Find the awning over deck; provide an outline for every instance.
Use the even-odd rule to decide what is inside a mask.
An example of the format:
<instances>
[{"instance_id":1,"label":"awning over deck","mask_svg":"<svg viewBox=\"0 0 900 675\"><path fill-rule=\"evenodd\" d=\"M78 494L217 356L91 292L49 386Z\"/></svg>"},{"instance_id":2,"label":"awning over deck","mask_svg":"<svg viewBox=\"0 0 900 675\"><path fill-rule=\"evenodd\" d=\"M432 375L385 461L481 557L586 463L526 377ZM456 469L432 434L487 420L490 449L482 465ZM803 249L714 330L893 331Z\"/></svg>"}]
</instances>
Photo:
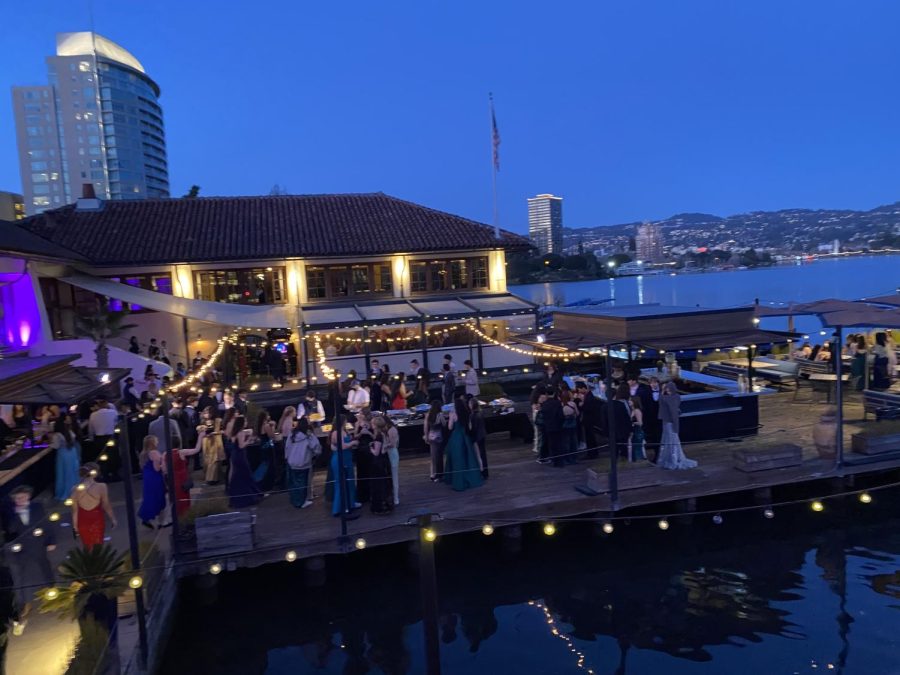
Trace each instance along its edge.
<instances>
[{"instance_id":1,"label":"awning over deck","mask_svg":"<svg viewBox=\"0 0 900 675\"><path fill-rule=\"evenodd\" d=\"M162 312L166 312L178 316L230 326L240 326L252 328L290 328L289 314L292 308L286 305L247 305L215 302L183 298L136 287L106 279L84 275L72 275L59 280L101 295Z\"/></svg>"},{"instance_id":2,"label":"awning over deck","mask_svg":"<svg viewBox=\"0 0 900 675\"><path fill-rule=\"evenodd\" d=\"M728 349L755 344L781 343L801 337L799 334L786 332L757 330L736 331L693 335L678 335L663 337L653 337L631 340L623 340L620 336L594 334L586 336L559 329L551 329L545 332L524 334L511 336L511 341L542 348L548 350L572 351L623 345L630 342L632 346L659 351L673 352L700 349Z\"/></svg>"},{"instance_id":3,"label":"awning over deck","mask_svg":"<svg viewBox=\"0 0 900 675\"><path fill-rule=\"evenodd\" d=\"M81 355L14 357L0 360L0 404L29 404L38 405L71 404L87 400L100 393L107 387L118 382L129 374L130 369L124 368L101 369L69 365Z\"/></svg>"},{"instance_id":4,"label":"awning over deck","mask_svg":"<svg viewBox=\"0 0 900 675\"><path fill-rule=\"evenodd\" d=\"M350 329L383 325L419 322L423 321L429 323L479 317L492 318L534 313L536 306L511 294L439 297L423 299L398 299L391 301L307 305L302 308L301 320L305 329L310 330Z\"/></svg>"}]
</instances>

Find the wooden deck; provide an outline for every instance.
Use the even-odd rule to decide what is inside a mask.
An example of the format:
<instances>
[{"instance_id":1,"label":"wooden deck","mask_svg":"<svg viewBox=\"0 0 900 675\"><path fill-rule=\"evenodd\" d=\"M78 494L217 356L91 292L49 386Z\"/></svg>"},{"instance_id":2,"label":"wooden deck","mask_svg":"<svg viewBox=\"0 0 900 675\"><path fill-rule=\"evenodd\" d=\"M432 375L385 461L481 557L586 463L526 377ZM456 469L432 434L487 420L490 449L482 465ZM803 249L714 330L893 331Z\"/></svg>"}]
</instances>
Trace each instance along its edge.
<instances>
[{"instance_id":1,"label":"wooden deck","mask_svg":"<svg viewBox=\"0 0 900 675\"><path fill-rule=\"evenodd\" d=\"M433 526L442 535L479 529L489 521L499 529L503 525L610 512L610 495L586 496L575 489L585 483L588 468L605 472L609 464L601 461L557 468L537 464L530 445L496 436L489 439L490 478L482 487L457 494L444 484L430 482L427 456L403 457L400 468L401 503L390 516L372 515L365 506L358 519L348 522L348 539L340 538L340 520L330 515L330 506L322 499L324 471L316 472L316 505L302 511L291 506L286 494L274 494L252 510L256 515L256 546L253 552L228 557L239 566L253 566L284 559L286 551L294 550L299 558L351 551L357 538L364 537L368 547L413 540L417 537L416 528L406 524L420 513L437 513L443 518ZM835 470L832 461L820 460L812 444L812 429L825 405L821 402L794 398L793 391L760 397L761 434L734 442L724 440L684 446L686 454L700 463L696 470L666 471L649 464L619 464L619 516L635 508L659 504L661 514L669 502L801 483L856 474L878 473L900 468L900 458ZM739 448L748 448L786 441L802 446L804 460L801 466L748 473L733 468L732 452ZM845 404L845 447L849 453L850 435L858 430L862 415L862 404L854 392ZM197 565L191 565L189 553L185 571L202 571L210 562L196 559Z\"/></svg>"}]
</instances>

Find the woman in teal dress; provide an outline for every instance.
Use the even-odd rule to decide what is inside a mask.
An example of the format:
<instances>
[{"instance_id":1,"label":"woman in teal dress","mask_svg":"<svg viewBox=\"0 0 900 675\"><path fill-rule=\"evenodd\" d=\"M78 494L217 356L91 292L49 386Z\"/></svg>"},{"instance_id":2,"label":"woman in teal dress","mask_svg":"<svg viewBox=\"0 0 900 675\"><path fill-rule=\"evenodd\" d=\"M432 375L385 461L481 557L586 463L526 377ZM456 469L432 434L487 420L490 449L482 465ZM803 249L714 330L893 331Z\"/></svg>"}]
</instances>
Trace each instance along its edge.
<instances>
[{"instance_id":1,"label":"woman in teal dress","mask_svg":"<svg viewBox=\"0 0 900 675\"><path fill-rule=\"evenodd\" d=\"M69 414L57 420L50 444L56 451L54 497L61 502L67 499L75 485L80 482L79 471L81 464L81 448L76 432L77 427Z\"/></svg>"},{"instance_id":2,"label":"woman in teal dress","mask_svg":"<svg viewBox=\"0 0 900 675\"><path fill-rule=\"evenodd\" d=\"M353 455L353 449L359 444L354 440L350 429L344 429L342 437L342 450L340 454L343 461L344 475L347 487L347 503L348 511L362 506L356 501L356 494ZM330 473L334 482L332 509L333 516L339 516L342 508L342 497L340 475L338 462L337 437L338 430L334 430L331 434L331 446L332 452L330 464Z\"/></svg>"},{"instance_id":3,"label":"woman in teal dress","mask_svg":"<svg viewBox=\"0 0 900 675\"><path fill-rule=\"evenodd\" d=\"M444 481L457 491L463 491L467 489L481 486L484 481L481 471L480 459L467 432L469 413L466 405L461 398L457 398L454 403L454 408L449 417L448 426L450 433L445 450Z\"/></svg>"}]
</instances>

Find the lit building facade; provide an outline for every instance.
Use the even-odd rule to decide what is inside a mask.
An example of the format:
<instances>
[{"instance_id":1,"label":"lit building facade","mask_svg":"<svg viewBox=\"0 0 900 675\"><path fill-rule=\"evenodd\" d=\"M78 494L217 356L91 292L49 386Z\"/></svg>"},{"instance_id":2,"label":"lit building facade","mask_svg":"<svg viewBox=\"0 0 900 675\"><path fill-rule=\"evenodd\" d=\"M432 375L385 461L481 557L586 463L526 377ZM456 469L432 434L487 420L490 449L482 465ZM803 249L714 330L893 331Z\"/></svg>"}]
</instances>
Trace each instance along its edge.
<instances>
[{"instance_id":1,"label":"lit building facade","mask_svg":"<svg viewBox=\"0 0 900 675\"><path fill-rule=\"evenodd\" d=\"M23 219L25 215L24 199L22 195L10 192L0 191L0 221L4 220L11 221Z\"/></svg>"},{"instance_id":2,"label":"lit building facade","mask_svg":"<svg viewBox=\"0 0 900 675\"><path fill-rule=\"evenodd\" d=\"M58 33L56 54L47 58L49 85L14 87L12 93L25 207L29 215L70 203L81 196L83 184L92 183L96 195L104 199L119 200L169 197L169 182L163 116L159 101L160 89L138 60L122 47L94 32Z\"/></svg>"},{"instance_id":3,"label":"lit building facade","mask_svg":"<svg viewBox=\"0 0 900 675\"><path fill-rule=\"evenodd\" d=\"M92 344L77 337L74 317L93 308L98 298L107 298L111 309L129 309L128 321L143 346L152 337L167 341L172 364L213 351L217 339L240 325L263 338L273 329L288 337L300 371L309 376L322 374L310 337L319 334L330 368L364 373L372 357L396 371L407 371L412 358L429 370L439 371L442 355L450 353L458 364L471 357L479 367L500 367L531 364L534 359L490 343L506 341L513 332L534 330L536 306L507 292L505 251L530 249L527 239L506 231L497 240L492 227L375 192L371 194L178 199L128 202L88 199L0 227L0 267L19 285L5 289L4 305L16 309L0 317L0 341L10 350L30 349L33 354L84 354L83 366L93 364ZM111 341L112 366L128 368L127 335ZM467 327L477 323L486 339L479 341ZM277 236L259 236L260 232L277 232Z\"/></svg>"},{"instance_id":4,"label":"lit building facade","mask_svg":"<svg viewBox=\"0 0 900 675\"><path fill-rule=\"evenodd\" d=\"M637 260L646 263L658 263L664 261L664 240L662 230L660 226L648 222L638 226L637 234L635 238L635 248Z\"/></svg>"},{"instance_id":5,"label":"lit building facade","mask_svg":"<svg viewBox=\"0 0 900 675\"><path fill-rule=\"evenodd\" d=\"M562 211L562 198L549 194L542 194L528 199L529 236L533 244L542 255L551 253L562 254L563 246L562 230L563 226Z\"/></svg>"}]
</instances>

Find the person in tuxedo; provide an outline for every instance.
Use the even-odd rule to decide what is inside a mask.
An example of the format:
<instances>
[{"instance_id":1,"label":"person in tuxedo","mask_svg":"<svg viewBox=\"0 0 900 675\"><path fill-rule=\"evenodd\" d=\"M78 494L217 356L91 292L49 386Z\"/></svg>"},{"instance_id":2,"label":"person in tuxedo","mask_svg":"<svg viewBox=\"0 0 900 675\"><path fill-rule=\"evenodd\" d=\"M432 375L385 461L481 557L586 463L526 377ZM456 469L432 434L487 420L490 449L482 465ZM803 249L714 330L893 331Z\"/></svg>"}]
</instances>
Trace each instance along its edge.
<instances>
[{"instance_id":1,"label":"person in tuxedo","mask_svg":"<svg viewBox=\"0 0 900 675\"><path fill-rule=\"evenodd\" d=\"M2 521L5 538L5 553L12 573L19 607L22 609L20 622L24 623L30 610L35 591L51 586L55 583L54 575L47 555L56 548L54 525L45 518L46 514L42 504L32 500L33 490L29 485L21 485L13 489L3 511Z\"/></svg>"},{"instance_id":2,"label":"person in tuxedo","mask_svg":"<svg viewBox=\"0 0 900 675\"><path fill-rule=\"evenodd\" d=\"M648 384L649 394L646 399L642 398L644 432L646 440L647 457L652 463L656 463L659 452L659 448L662 432L662 426L659 416L661 386L658 378L651 377Z\"/></svg>"},{"instance_id":3,"label":"person in tuxedo","mask_svg":"<svg viewBox=\"0 0 900 675\"><path fill-rule=\"evenodd\" d=\"M585 443L587 449L585 459L597 459L599 452L599 446L603 443L602 439L606 428L606 414L605 403L594 395L586 382L577 381L575 391L576 401L581 413L580 417L583 429Z\"/></svg>"}]
</instances>

